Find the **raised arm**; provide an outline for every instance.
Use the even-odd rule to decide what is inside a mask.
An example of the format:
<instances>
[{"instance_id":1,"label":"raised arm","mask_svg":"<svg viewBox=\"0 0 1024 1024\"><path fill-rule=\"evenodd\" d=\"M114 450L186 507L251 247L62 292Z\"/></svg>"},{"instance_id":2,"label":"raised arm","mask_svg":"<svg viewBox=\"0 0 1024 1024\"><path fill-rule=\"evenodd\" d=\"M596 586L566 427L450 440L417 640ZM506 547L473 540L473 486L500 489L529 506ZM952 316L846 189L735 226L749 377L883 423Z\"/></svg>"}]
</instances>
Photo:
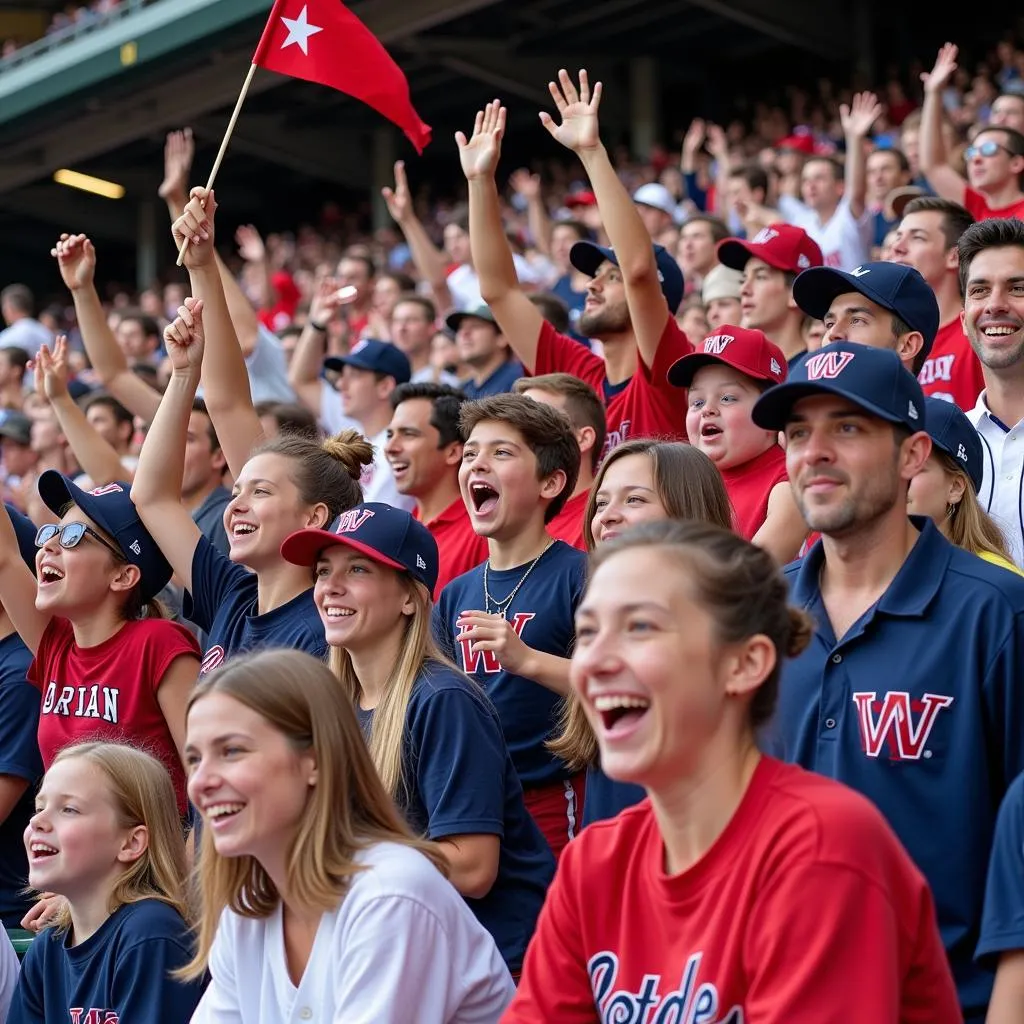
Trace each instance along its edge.
<instances>
[{"instance_id":1,"label":"raised arm","mask_svg":"<svg viewBox=\"0 0 1024 1024\"><path fill-rule=\"evenodd\" d=\"M331 321L345 300L339 293L341 284L336 278L330 277L318 281L310 306L309 314L289 363L289 383L303 404L319 418L321 411L321 399L324 382L320 376L324 359L327 354L328 329Z\"/></svg>"},{"instance_id":2,"label":"raised arm","mask_svg":"<svg viewBox=\"0 0 1024 1024\"><path fill-rule=\"evenodd\" d=\"M95 488L117 481L130 480L131 472L125 467L116 451L90 424L85 414L68 392L69 376L67 338L62 334L56 338L52 354L46 345L41 346L34 364L36 393L48 399L79 466L91 479Z\"/></svg>"},{"instance_id":3,"label":"raised arm","mask_svg":"<svg viewBox=\"0 0 1024 1024\"><path fill-rule=\"evenodd\" d=\"M203 301L187 297L175 321L165 329L164 339L172 369L171 377L142 448L132 488L131 495L141 518L186 590L191 591L193 555L202 534L181 501L181 483L183 478L188 425L202 369L204 343L203 324Z\"/></svg>"},{"instance_id":4,"label":"raised arm","mask_svg":"<svg viewBox=\"0 0 1024 1024\"><path fill-rule=\"evenodd\" d=\"M844 196L851 214L858 221L865 212L866 188L866 157L864 141L882 109L875 94L870 92L861 92L854 95L850 105L842 104L839 109L846 147Z\"/></svg>"},{"instance_id":5,"label":"raised arm","mask_svg":"<svg viewBox=\"0 0 1024 1024\"><path fill-rule=\"evenodd\" d=\"M615 252L625 288L628 307L640 354L648 368L654 365L658 344L671 315L662 292L656 260L651 239L629 194L615 170L599 136L598 113L602 90L601 82L596 83L592 93L586 71L579 71L579 91L564 68L559 73L559 83L549 82L550 91L561 120L559 125L546 113L541 113L541 120L554 139L578 155L588 175L611 246Z\"/></svg>"},{"instance_id":6,"label":"raised arm","mask_svg":"<svg viewBox=\"0 0 1024 1024\"><path fill-rule=\"evenodd\" d=\"M949 163L942 135L942 119L943 113L942 92L956 70L958 49L955 44L947 42L940 48L932 70L921 75L924 91L920 136L920 162L921 170L929 184L940 197L961 204L965 201L967 182Z\"/></svg>"},{"instance_id":7,"label":"raised arm","mask_svg":"<svg viewBox=\"0 0 1024 1024\"><path fill-rule=\"evenodd\" d=\"M550 256L551 221L544 201L541 176L521 167L510 176L509 183L515 193L525 200L527 209L528 228L537 250L545 256Z\"/></svg>"},{"instance_id":8,"label":"raised arm","mask_svg":"<svg viewBox=\"0 0 1024 1024\"><path fill-rule=\"evenodd\" d=\"M57 260L62 279L71 292L78 324L87 356L106 390L131 412L148 423L152 420L160 400L160 394L132 371L107 322L107 318L94 284L96 253L92 242L83 234L62 234L51 253Z\"/></svg>"},{"instance_id":9,"label":"raised arm","mask_svg":"<svg viewBox=\"0 0 1024 1024\"><path fill-rule=\"evenodd\" d=\"M0 603L8 614L21 639L34 655L38 648L39 642L51 618L50 614L39 612L35 606L37 586L35 577L22 558L15 531L7 509L0 510Z\"/></svg>"},{"instance_id":10,"label":"raised arm","mask_svg":"<svg viewBox=\"0 0 1024 1024\"><path fill-rule=\"evenodd\" d=\"M235 238L239 254L245 262L256 270L259 283L259 308L270 309L276 303L276 293L272 282L270 268L263 239L254 225L242 225L237 228Z\"/></svg>"},{"instance_id":11,"label":"raised arm","mask_svg":"<svg viewBox=\"0 0 1024 1024\"><path fill-rule=\"evenodd\" d=\"M538 342L544 319L519 284L511 250L505 235L495 177L505 125L506 110L497 99L477 113L472 137L468 141L462 131L456 134L462 168L468 182L469 204L469 232L474 267L478 275L482 297L491 309L500 328L518 358L531 373L536 367Z\"/></svg>"},{"instance_id":12,"label":"raised arm","mask_svg":"<svg viewBox=\"0 0 1024 1024\"><path fill-rule=\"evenodd\" d=\"M232 476L237 477L255 445L263 439L263 432L252 402L248 376L214 252L216 201L214 193L196 187L181 217L176 220L172 228L176 249L186 237L189 241L184 261L190 275L193 297L203 302L206 344L202 373L205 402Z\"/></svg>"}]
</instances>

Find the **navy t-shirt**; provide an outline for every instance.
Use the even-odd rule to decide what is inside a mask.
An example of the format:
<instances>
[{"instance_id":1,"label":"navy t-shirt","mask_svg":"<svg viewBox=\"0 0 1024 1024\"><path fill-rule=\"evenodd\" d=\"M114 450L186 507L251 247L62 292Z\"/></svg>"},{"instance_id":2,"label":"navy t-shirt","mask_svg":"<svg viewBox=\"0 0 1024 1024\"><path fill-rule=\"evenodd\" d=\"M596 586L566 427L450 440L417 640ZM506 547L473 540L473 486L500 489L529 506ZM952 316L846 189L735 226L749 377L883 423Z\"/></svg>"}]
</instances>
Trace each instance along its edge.
<instances>
[{"instance_id":1,"label":"navy t-shirt","mask_svg":"<svg viewBox=\"0 0 1024 1024\"><path fill-rule=\"evenodd\" d=\"M524 375L523 367L518 361L509 360L504 363L478 386L471 378L462 383L461 388L466 397L473 400L500 394L511 392L515 382Z\"/></svg>"},{"instance_id":2,"label":"navy t-shirt","mask_svg":"<svg viewBox=\"0 0 1024 1024\"><path fill-rule=\"evenodd\" d=\"M998 814L988 872L980 937L975 957L984 966L995 968L1000 954L1024 949L1024 774L1017 776L1006 792Z\"/></svg>"},{"instance_id":3,"label":"navy t-shirt","mask_svg":"<svg viewBox=\"0 0 1024 1024\"><path fill-rule=\"evenodd\" d=\"M28 866L23 834L33 813L36 785L44 773L37 738L40 709L40 691L26 679L33 657L16 632L0 640L0 773L26 780L28 786L8 816L0 825L0 919L6 928L16 928L34 901L23 893L27 883Z\"/></svg>"},{"instance_id":4,"label":"navy t-shirt","mask_svg":"<svg viewBox=\"0 0 1024 1024\"><path fill-rule=\"evenodd\" d=\"M562 698L551 690L531 680L505 671L493 652L470 653L469 641L458 641L457 619L463 611L485 611L484 564L452 580L443 590L434 609L434 633L441 650L484 688L497 710L509 751L524 789L554 784L571 776L565 765L544 747L557 727ZM586 554L557 540L547 549L520 588L505 615L529 648L560 657L570 658L575 638L574 612L585 590ZM508 570L488 572L488 590L498 602L506 598L523 578L527 564Z\"/></svg>"},{"instance_id":5,"label":"navy t-shirt","mask_svg":"<svg viewBox=\"0 0 1024 1024\"><path fill-rule=\"evenodd\" d=\"M616 816L622 811L642 801L648 795L642 786L617 781L610 778L596 765L587 769L582 821L584 827L596 821L606 820Z\"/></svg>"},{"instance_id":6,"label":"navy t-shirt","mask_svg":"<svg viewBox=\"0 0 1024 1024\"><path fill-rule=\"evenodd\" d=\"M433 663L424 667L413 686L406 714L403 759L404 787L397 801L412 830L432 840L467 834L499 835L501 842L497 877L486 897L466 900L483 926L490 932L511 971L519 969L556 866L548 845L525 807L522 788L511 761L494 707L476 684L444 664ZM358 717L367 737L372 727L373 712L357 708Z\"/></svg>"},{"instance_id":7,"label":"navy t-shirt","mask_svg":"<svg viewBox=\"0 0 1024 1024\"><path fill-rule=\"evenodd\" d=\"M551 287L551 292L564 301L568 309L570 326L568 334L576 340L590 347L589 339L578 332L577 325L584 308L587 295L586 291L580 292L574 290L571 285L572 274L565 274Z\"/></svg>"},{"instance_id":8,"label":"navy t-shirt","mask_svg":"<svg viewBox=\"0 0 1024 1024\"><path fill-rule=\"evenodd\" d=\"M191 1019L203 991L201 982L184 983L170 979L169 975L191 960L191 941L184 922L172 906L150 899L122 906L112 914L92 936L76 946L67 946L67 935L48 928L34 940L27 951L7 1021L11 1024L66 1024L70 1021L103 1024L110 1021L180 1024Z\"/></svg>"},{"instance_id":9,"label":"navy t-shirt","mask_svg":"<svg viewBox=\"0 0 1024 1024\"><path fill-rule=\"evenodd\" d=\"M313 601L313 586L282 606L262 615L258 614L258 584L256 575L220 554L206 537L200 537L193 556L192 569L192 591L185 596L184 615L208 635L208 645L203 658L201 674L210 671L231 655L250 650L273 647L296 649L321 658L326 654L327 647L323 625Z\"/></svg>"}]
</instances>

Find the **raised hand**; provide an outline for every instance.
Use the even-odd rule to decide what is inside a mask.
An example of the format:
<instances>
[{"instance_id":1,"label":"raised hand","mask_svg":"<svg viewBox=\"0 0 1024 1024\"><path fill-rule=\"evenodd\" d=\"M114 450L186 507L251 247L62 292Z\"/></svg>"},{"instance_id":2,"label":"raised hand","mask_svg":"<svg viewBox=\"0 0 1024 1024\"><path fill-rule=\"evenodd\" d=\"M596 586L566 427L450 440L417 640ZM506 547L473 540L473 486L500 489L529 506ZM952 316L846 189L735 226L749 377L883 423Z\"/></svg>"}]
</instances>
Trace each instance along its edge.
<instances>
[{"instance_id":1,"label":"raised hand","mask_svg":"<svg viewBox=\"0 0 1024 1024\"><path fill-rule=\"evenodd\" d=\"M697 153L704 142L706 131L706 122L700 118L694 118L686 132L683 140L682 149L683 157L692 159Z\"/></svg>"},{"instance_id":2,"label":"raised hand","mask_svg":"<svg viewBox=\"0 0 1024 1024\"><path fill-rule=\"evenodd\" d=\"M55 340L52 353L47 345L42 345L33 363L36 391L52 401L62 398L68 393L68 382L70 374L67 337L59 334Z\"/></svg>"},{"instance_id":3,"label":"raised hand","mask_svg":"<svg viewBox=\"0 0 1024 1024\"><path fill-rule=\"evenodd\" d=\"M535 174L524 168L520 168L513 172L509 179L509 183L515 193L530 201L538 199L541 194L541 178L539 174Z\"/></svg>"},{"instance_id":4,"label":"raised hand","mask_svg":"<svg viewBox=\"0 0 1024 1024\"><path fill-rule=\"evenodd\" d=\"M871 127L882 112L883 108L875 94L868 91L858 93L853 96L851 105L842 104L839 109L842 128L846 137L865 138Z\"/></svg>"},{"instance_id":5,"label":"raised hand","mask_svg":"<svg viewBox=\"0 0 1024 1024\"><path fill-rule=\"evenodd\" d=\"M236 231L235 239L241 257L247 262L260 263L266 261L266 249L262 238L257 229L252 225L240 225Z\"/></svg>"},{"instance_id":6,"label":"raised hand","mask_svg":"<svg viewBox=\"0 0 1024 1024\"><path fill-rule=\"evenodd\" d=\"M932 71L922 73L920 77L926 92L935 92L943 88L957 69L958 46L947 41L939 50Z\"/></svg>"},{"instance_id":7,"label":"raised hand","mask_svg":"<svg viewBox=\"0 0 1024 1024\"><path fill-rule=\"evenodd\" d=\"M501 145L506 123L506 108L495 98L481 111L477 111L472 137L468 140L463 132L456 132L455 139L458 146L462 169L467 181L484 177L493 177L500 157Z\"/></svg>"},{"instance_id":8,"label":"raised hand","mask_svg":"<svg viewBox=\"0 0 1024 1024\"><path fill-rule=\"evenodd\" d=\"M198 187L192 190L191 197L180 217L175 220L172 229L176 249L180 250L183 242L188 242L184 255L184 263L187 268L194 269L210 265L214 260L214 218L217 207L214 191Z\"/></svg>"},{"instance_id":9,"label":"raised hand","mask_svg":"<svg viewBox=\"0 0 1024 1024\"><path fill-rule=\"evenodd\" d=\"M50 254L57 259L60 272L65 285L73 292L90 287L93 283L96 264L96 255L94 247L90 240L83 234L72 235L63 233Z\"/></svg>"},{"instance_id":10,"label":"raised hand","mask_svg":"<svg viewBox=\"0 0 1024 1024\"><path fill-rule=\"evenodd\" d=\"M166 199L176 199L183 203L187 199L189 188L189 179L194 153L194 142L191 128L185 128L184 130L171 132L166 136L164 156L164 178L158 190L159 197Z\"/></svg>"},{"instance_id":11,"label":"raised hand","mask_svg":"<svg viewBox=\"0 0 1024 1024\"><path fill-rule=\"evenodd\" d=\"M189 297L179 309L177 318L164 329L164 341L172 371L172 376L187 377L194 380L199 380L205 342L202 314L204 305L202 300Z\"/></svg>"},{"instance_id":12,"label":"raised hand","mask_svg":"<svg viewBox=\"0 0 1024 1024\"><path fill-rule=\"evenodd\" d=\"M707 133L708 150L714 159L719 160L725 159L728 155L728 141L725 131L720 125L714 124L708 124Z\"/></svg>"},{"instance_id":13,"label":"raised hand","mask_svg":"<svg viewBox=\"0 0 1024 1024\"><path fill-rule=\"evenodd\" d=\"M334 316L339 308L354 301L356 294L355 290L347 291L343 289L339 280L333 277L322 278L317 284L310 305L308 317L315 324L325 327Z\"/></svg>"},{"instance_id":14,"label":"raised hand","mask_svg":"<svg viewBox=\"0 0 1024 1024\"><path fill-rule=\"evenodd\" d=\"M546 111L539 114L542 123L556 141L578 154L600 146L598 112L602 91L602 84L598 81L591 90L586 70L579 71L579 87L578 91L567 71L563 69L559 71L559 82L549 82L549 89L562 122L558 125Z\"/></svg>"},{"instance_id":15,"label":"raised hand","mask_svg":"<svg viewBox=\"0 0 1024 1024\"><path fill-rule=\"evenodd\" d=\"M408 185L405 169L404 161L399 160L394 164L395 188L384 187L381 191L391 217L400 225L412 215L413 211L412 197Z\"/></svg>"}]
</instances>

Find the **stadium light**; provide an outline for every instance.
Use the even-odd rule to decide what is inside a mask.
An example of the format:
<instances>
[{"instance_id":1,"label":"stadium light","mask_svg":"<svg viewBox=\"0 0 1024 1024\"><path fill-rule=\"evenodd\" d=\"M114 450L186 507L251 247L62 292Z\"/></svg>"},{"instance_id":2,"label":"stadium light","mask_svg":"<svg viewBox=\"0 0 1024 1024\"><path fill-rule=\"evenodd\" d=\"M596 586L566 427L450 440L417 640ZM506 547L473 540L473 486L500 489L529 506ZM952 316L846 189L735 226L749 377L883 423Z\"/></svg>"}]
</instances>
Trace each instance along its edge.
<instances>
[{"instance_id":1,"label":"stadium light","mask_svg":"<svg viewBox=\"0 0 1024 1024\"><path fill-rule=\"evenodd\" d=\"M111 199L122 199L125 194L125 189L122 185L89 175L67 169L58 169L53 176L53 180L57 183Z\"/></svg>"}]
</instances>

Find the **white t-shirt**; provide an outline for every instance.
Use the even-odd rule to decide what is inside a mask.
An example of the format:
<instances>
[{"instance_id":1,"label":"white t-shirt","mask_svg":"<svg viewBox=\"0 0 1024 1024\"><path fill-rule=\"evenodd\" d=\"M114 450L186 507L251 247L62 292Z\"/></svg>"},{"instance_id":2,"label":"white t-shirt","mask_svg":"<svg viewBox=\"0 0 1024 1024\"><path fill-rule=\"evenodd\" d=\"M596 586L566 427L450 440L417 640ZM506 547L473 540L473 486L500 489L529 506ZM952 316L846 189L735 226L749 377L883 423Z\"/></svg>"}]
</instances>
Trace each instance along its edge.
<instances>
[{"instance_id":1,"label":"white t-shirt","mask_svg":"<svg viewBox=\"0 0 1024 1024\"><path fill-rule=\"evenodd\" d=\"M39 321L29 316L17 321L5 329L0 331L0 347L19 347L26 351L30 357L35 357L38 353L40 346L44 344L52 346L54 338L51 332Z\"/></svg>"},{"instance_id":2,"label":"white t-shirt","mask_svg":"<svg viewBox=\"0 0 1024 1024\"><path fill-rule=\"evenodd\" d=\"M454 309L460 311L470 311L484 304L480 291L479 277L471 265L462 263L448 274L446 283L452 298ZM513 260L519 282L526 285L537 286L544 283L542 273L530 265L528 261L518 254L513 254Z\"/></svg>"},{"instance_id":3,"label":"white t-shirt","mask_svg":"<svg viewBox=\"0 0 1024 1024\"><path fill-rule=\"evenodd\" d=\"M514 994L514 984L490 934L480 924L461 896L420 853L398 844L380 843L356 856L369 869L354 875L349 891L336 911L322 915L308 962L297 988L287 974L281 905L268 918L244 918L227 909L221 917L209 960L212 979L192 1019L192 1024L460 1024L496 1024Z\"/></svg>"},{"instance_id":4,"label":"white t-shirt","mask_svg":"<svg viewBox=\"0 0 1024 1024\"><path fill-rule=\"evenodd\" d=\"M843 197L831 218L826 223L821 223L816 212L792 196L779 197L779 210L787 222L804 229L819 246L822 252L825 266L848 271L870 261L873 237L874 215L866 210L858 221L850 212L848 200Z\"/></svg>"},{"instance_id":5,"label":"white t-shirt","mask_svg":"<svg viewBox=\"0 0 1024 1024\"><path fill-rule=\"evenodd\" d=\"M250 383L252 402L273 401L292 403L296 401L296 396L288 381L288 369L285 355L278 338L262 324L259 324L254 349L245 361Z\"/></svg>"}]
</instances>

